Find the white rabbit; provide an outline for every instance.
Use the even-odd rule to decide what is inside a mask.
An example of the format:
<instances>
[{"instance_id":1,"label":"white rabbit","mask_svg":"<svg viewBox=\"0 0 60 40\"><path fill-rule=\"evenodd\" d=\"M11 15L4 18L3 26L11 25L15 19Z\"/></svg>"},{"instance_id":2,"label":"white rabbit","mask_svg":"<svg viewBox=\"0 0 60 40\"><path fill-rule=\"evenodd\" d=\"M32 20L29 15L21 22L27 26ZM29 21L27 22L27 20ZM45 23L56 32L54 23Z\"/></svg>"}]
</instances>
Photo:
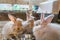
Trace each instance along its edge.
<instances>
[{"instance_id":1,"label":"white rabbit","mask_svg":"<svg viewBox=\"0 0 60 40\"><path fill-rule=\"evenodd\" d=\"M11 21L7 22L7 24L5 24L2 30L2 35L4 40L5 40L9 39L9 35L11 34L15 34L13 35L17 34L17 32L22 34L23 30L22 25L22 19L17 18L13 16L10 14L8 14L8 16Z\"/></svg>"},{"instance_id":2,"label":"white rabbit","mask_svg":"<svg viewBox=\"0 0 60 40\"><path fill-rule=\"evenodd\" d=\"M42 12L41 17L40 21L41 19L40 24L40 25L34 27L33 29L33 33L36 39L37 40L60 40L60 25L52 23L50 23L52 20L54 16L53 14L48 16L49 17L44 18L44 14Z\"/></svg>"}]
</instances>

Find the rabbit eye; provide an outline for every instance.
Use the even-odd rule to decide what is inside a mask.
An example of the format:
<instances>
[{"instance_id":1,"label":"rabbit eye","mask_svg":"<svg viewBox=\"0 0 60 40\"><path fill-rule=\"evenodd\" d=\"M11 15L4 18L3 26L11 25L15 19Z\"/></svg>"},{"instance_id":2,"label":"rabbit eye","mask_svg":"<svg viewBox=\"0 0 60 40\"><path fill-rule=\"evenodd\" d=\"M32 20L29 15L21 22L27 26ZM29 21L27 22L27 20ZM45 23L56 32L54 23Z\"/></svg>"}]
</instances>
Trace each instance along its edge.
<instances>
[{"instance_id":1,"label":"rabbit eye","mask_svg":"<svg viewBox=\"0 0 60 40\"><path fill-rule=\"evenodd\" d=\"M19 30L19 28L16 29Z\"/></svg>"}]
</instances>

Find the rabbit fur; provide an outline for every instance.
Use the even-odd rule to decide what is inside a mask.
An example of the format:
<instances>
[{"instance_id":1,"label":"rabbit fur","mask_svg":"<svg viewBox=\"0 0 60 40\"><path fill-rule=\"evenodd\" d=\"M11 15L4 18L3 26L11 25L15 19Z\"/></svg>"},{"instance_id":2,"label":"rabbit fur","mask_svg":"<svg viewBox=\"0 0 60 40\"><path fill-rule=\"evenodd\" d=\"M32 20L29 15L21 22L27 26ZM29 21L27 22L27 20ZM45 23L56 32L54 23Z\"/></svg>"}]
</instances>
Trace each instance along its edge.
<instances>
[{"instance_id":1,"label":"rabbit fur","mask_svg":"<svg viewBox=\"0 0 60 40\"><path fill-rule=\"evenodd\" d=\"M1 38L5 40L9 39L10 36L8 35L13 34L16 36L16 35L18 31L19 29L19 31L23 31L22 22L23 20L19 18L17 18L15 17L10 14L8 14L8 16L11 21L7 22L4 26L2 30L2 34L3 38ZM21 32L18 33L23 34Z\"/></svg>"},{"instance_id":2,"label":"rabbit fur","mask_svg":"<svg viewBox=\"0 0 60 40\"><path fill-rule=\"evenodd\" d=\"M33 26L34 25L34 20L33 20L33 17L30 16L30 19L26 21L23 21L22 19L14 17L13 15L10 14L8 14L9 19L12 20L5 24L2 30L2 35L4 40L6 40L9 39L11 37L9 36L10 34L17 34L17 28L19 28L20 29L21 28L21 31L19 30L20 31L20 36L22 33L21 32L24 32L25 31L26 33L29 33L29 31L31 32L31 29ZM17 26L16 28L15 26ZM14 33L14 31L16 32ZM25 30L27 30L25 31ZM28 30L30 30L28 31ZM26 31L27 31L27 32Z\"/></svg>"},{"instance_id":3,"label":"rabbit fur","mask_svg":"<svg viewBox=\"0 0 60 40\"><path fill-rule=\"evenodd\" d=\"M41 17L40 21L41 19L40 24L41 25L35 26L33 28L33 35L35 36L36 40L60 40L60 33L59 35L60 31L60 25L52 23L50 23L52 20L54 16L53 14L48 16L49 17L44 18L44 14L42 12Z\"/></svg>"}]
</instances>

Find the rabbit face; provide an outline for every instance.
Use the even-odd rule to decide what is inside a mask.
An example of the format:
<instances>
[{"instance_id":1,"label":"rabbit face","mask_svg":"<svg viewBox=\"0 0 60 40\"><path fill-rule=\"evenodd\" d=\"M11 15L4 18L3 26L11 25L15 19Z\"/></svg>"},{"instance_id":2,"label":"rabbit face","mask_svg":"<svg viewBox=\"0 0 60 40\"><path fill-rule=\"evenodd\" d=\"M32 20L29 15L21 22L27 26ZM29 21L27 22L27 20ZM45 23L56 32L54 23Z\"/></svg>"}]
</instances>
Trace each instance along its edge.
<instances>
[{"instance_id":1,"label":"rabbit face","mask_svg":"<svg viewBox=\"0 0 60 40\"><path fill-rule=\"evenodd\" d=\"M21 34L23 32L22 21L22 20L13 16L9 14L8 15L9 19L13 22L14 22L13 27L12 25L13 33L15 32L16 34L19 33Z\"/></svg>"},{"instance_id":2,"label":"rabbit face","mask_svg":"<svg viewBox=\"0 0 60 40\"><path fill-rule=\"evenodd\" d=\"M28 20L28 22L31 28L32 27L34 26L34 20L32 19L30 20Z\"/></svg>"},{"instance_id":3,"label":"rabbit face","mask_svg":"<svg viewBox=\"0 0 60 40\"><path fill-rule=\"evenodd\" d=\"M15 21L15 23L13 25L13 31L18 32L19 32L23 30L21 22L19 20Z\"/></svg>"}]
</instances>

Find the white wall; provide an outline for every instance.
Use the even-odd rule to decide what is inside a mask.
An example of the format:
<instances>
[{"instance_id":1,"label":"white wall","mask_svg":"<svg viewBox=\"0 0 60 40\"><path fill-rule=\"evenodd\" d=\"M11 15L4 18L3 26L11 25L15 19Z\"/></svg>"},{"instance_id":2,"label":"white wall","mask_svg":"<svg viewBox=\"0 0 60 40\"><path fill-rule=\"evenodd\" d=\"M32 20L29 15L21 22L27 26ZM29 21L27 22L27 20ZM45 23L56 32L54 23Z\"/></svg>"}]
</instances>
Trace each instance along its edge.
<instances>
[{"instance_id":1,"label":"white wall","mask_svg":"<svg viewBox=\"0 0 60 40\"><path fill-rule=\"evenodd\" d=\"M40 7L37 12L38 13L43 13L41 12L46 13L52 13L53 7L53 3L56 1L48 1L40 3Z\"/></svg>"},{"instance_id":2,"label":"white wall","mask_svg":"<svg viewBox=\"0 0 60 40\"><path fill-rule=\"evenodd\" d=\"M51 13L52 11L52 9L53 5L52 7L53 3L51 2L49 3L44 3L40 4L40 8L38 9L38 13L42 13L40 12L47 13Z\"/></svg>"},{"instance_id":3,"label":"white wall","mask_svg":"<svg viewBox=\"0 0 60 40\"><path fill-rule=\"evenodd\" d=\"M42 12L47 13L45 12L50 13L52 12L52 7L53 3L51 2L52 3L48 3L41 5L40 4L40 8L44 11Z\"/></svg>"}]
</instances>

